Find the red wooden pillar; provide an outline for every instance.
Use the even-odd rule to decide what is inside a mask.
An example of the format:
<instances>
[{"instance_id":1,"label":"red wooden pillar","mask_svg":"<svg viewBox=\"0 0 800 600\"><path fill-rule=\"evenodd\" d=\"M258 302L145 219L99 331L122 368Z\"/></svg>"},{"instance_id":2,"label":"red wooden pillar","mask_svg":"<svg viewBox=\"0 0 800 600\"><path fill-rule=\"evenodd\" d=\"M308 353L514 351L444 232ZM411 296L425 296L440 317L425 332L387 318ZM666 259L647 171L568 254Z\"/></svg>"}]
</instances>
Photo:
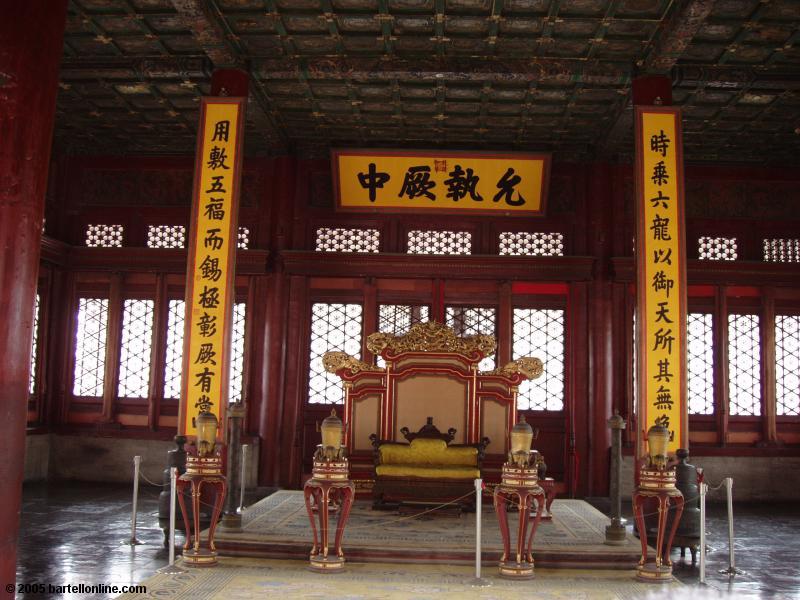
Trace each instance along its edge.
<instances>
[{"instance_id":1,"label":"red wooden pillar","mask_svg":"<svg viewBox=\"0 0 800 600\"><path fill-rule=\"evenodd\" d=\"M0 443L0 576L4 598L13 598L14 594L6 591L6 585L15 582L16 552L25 446L25 432L34 304L37 284L45 193L50 156L59 64L61 56L66 13L66 0L30 0L4 4L0 28L0 195L0 321L4 324L0 329Z\"/></svg>"}]
</instances>

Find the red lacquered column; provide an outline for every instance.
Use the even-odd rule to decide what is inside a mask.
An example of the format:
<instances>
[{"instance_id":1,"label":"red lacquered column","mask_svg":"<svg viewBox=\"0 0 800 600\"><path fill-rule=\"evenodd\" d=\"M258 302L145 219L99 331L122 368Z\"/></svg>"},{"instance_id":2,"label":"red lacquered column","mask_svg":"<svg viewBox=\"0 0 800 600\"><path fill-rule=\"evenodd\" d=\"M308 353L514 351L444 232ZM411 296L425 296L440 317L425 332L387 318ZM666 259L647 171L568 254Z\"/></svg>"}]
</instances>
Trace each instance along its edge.
<instances>
[{"instance_id":1,"label":"red lacquered column","mask_svg":"<svg viewBox=\"0 0 800 600\"><path fill-rule=\"evenodd\" d=\"M44 199L50 155L55 104L66 14L66 0L15 0L2 3L0 22L0 325L0 453L0 585L2 598L14 598L5 587L15 581L16 551L25 447L25 432L33 316L39 262Z\"/></svg>"}]
</instances>

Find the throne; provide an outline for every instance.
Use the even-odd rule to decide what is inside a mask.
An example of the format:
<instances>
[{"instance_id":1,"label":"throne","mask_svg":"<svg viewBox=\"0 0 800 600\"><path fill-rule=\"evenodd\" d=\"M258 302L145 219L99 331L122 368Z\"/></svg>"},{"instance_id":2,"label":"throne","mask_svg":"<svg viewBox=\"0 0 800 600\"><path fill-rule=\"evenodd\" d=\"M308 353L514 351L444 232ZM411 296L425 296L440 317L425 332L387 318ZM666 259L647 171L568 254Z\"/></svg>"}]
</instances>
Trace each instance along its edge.
<instances>
[{"instance_id":1,"label":"throne","mask_svg":"<svg viewBox=\"0 0 800 600\"><path fill-rule=\"evenodd\" d=\"M462 496L463 482L479 477L499 480L500 468L510 447L509 433L517 418L516 406L518 387L522 381L539 377L544 369L537 358L520 358L492 371L478 372L478 362L496 351L495 337L484 335L458 337L452 329L436 322L414 324L405 336L377 332L367 337L367 349L384 359L385 367L370 365L342 352L328 352L323 357L324 369L341 377L344 387L344 437L350 452L353 477L362 492L371 489L378 506L390 498L399 501L437 501ZM441 477L445 472L456 477Z\"/></svg>"}]
</instances>

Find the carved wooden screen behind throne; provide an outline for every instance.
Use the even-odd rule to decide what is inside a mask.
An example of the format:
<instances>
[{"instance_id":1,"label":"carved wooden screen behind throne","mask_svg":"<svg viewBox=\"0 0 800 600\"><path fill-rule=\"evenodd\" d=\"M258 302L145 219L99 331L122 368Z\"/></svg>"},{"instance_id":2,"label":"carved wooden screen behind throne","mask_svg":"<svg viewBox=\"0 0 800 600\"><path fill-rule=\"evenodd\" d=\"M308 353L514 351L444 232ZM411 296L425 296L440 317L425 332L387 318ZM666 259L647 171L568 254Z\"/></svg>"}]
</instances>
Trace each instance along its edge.
<instances>
[{"instance_id":1,"label":"carved wooden screen behind throne","mask_svg":"<svg viewBox=\"0 0 800 600\"><path fill-rule=\"evenodd\" d=\"M374 333L368 337L367 346L371 352L384 358L386 368L369 365L342 352L327 352L322 359L326 370L339 376L343 380L345 391L345 442L353 456L372 454L372 447L369 436L376 433L381 440L406 442L399 429L406 427L415 432L432 416L435 425L443 432L451 428L457 429L453 442L457 444L475 444L485 437L490 439L486 453L504 456L509 448L509 432L516 420L516 403L519 384L524 380L539 377L543 369L541 361L535 358L521 358L491 372L478 372L478 364L483 357L493 355L497 347L494 337L485 335L457 337L452 329L436 322L415 324L406 335L399 336L383 333Z\"/></svg>"}]
</instances>

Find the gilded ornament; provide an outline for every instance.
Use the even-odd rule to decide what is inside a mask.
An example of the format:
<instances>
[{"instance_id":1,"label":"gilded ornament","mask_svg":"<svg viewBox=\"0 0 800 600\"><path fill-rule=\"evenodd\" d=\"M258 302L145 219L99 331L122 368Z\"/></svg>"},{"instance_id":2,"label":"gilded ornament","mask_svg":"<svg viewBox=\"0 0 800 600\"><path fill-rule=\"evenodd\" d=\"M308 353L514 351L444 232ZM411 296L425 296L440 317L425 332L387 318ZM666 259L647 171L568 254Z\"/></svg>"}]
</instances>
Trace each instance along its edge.
<instances>
[{"instance_id":1,"label":"gilded ornament","mask_svg":"<svg viewBox=\"0 0 800 600\"><path fill-rule=\"evenodd\" d=\"M351 356L344 352L338 351L331 351L324 354L322 360L324 369L328 372L334 374L343 369L347 370L353 375L363 371L373 371L380 372L384 369L370 365Z\"/></svg>"},{"instance_id":2,"label":"gilded ornament","mask_svg":"<svg viewBox=\"0 0 800 600\"><path fill-rule=\"evenodd\" d=\"M541 376L543 372L543 364L540 359L531 357L523 357L508 363L504 366L489 372L486 374L495 375L511 376L517 374L521 374L530 380L535 379Z\"/></svg>"},{"instance_id":3,"label":"gilded ornament","mask_svg":"<svg viewBox=\"0 0 800 600\"><path fill-rule=\"evenodd\" d=\"M435 321L430 321L413 325L407 334L400 336L384 333L374 333L367 337L367 348L375 354L379 354L388 349L394 354L398 354L406 352L444 352L457 353L469 356L476 352L480 352L484 356L490 356L494 354L497 346L495 337L487 335L479 335L463 337L457 337L453 329Z\"/></svg>"}]
</instances>

